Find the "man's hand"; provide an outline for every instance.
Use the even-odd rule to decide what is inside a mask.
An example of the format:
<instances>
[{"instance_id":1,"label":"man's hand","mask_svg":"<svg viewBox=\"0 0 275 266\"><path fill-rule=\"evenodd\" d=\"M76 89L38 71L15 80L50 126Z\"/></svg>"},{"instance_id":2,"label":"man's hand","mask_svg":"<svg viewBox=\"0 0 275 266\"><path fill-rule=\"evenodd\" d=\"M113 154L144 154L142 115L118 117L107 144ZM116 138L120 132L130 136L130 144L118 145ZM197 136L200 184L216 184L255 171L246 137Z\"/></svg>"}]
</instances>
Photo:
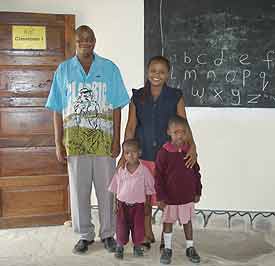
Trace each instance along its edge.
<instances>
[{"instance_id":1,"label":"man's hand","mask_svg":"<svg viewBox=\"0 0 275 266\"><path fill-rule=\"evenodd\" d=\"M66 156L66 152L65 147L61 144L60 144L56 146L56 152L57 160L61 163L65 164L67 159Z\"/></svg>"}]
</instances>

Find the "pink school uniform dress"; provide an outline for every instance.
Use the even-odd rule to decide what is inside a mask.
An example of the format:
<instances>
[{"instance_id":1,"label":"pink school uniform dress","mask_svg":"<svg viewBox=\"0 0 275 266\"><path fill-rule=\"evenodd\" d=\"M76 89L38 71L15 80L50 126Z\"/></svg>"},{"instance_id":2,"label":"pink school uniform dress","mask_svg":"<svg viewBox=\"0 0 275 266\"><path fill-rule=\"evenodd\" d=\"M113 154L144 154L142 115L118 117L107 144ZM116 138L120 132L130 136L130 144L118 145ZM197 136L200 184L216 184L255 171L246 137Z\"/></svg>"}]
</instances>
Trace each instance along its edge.
<instances>
[{"instance_id":1,"label":"pink school uniform dress","mask_svg":"<svg viewBox=\"0 0 275 266\"><path fill-rule=\"evenodd\" d=\"M110 191L116 194L118 205L116 227L116 236L118 245L122 246L127 244L129 240L129 234L131 231L132 240L135 246L141 245L144 239L144 204L146 200L146 195L150 195L155 194L154 183L154 179L147 167L140 162L138 167L134 173L130 173L127 169L127 167L123 168L119 168L118 172L114 176L109 186L109 191Z\"/></svg>"},{"instance_id":2,"label":"pink school uniform dress","mask_svg":"<svg viewBox=\"0 0 275 266\"><path fill-rule=\"evenodd\" d=\"M182 145L181 147L177 147L170 142L167 142L162 146L157 155L156 164L155 186L157 201L164 201L167 205L164 210L162 220L166 223L174 223L178 221L182 224L188 223L192 218L194 214L194 197L197 195L201 195L202 186L201 181L200 169L197 163L191 168L186 168L184 158L189 147L188 145Z\"/></svg>"}]
</instances>

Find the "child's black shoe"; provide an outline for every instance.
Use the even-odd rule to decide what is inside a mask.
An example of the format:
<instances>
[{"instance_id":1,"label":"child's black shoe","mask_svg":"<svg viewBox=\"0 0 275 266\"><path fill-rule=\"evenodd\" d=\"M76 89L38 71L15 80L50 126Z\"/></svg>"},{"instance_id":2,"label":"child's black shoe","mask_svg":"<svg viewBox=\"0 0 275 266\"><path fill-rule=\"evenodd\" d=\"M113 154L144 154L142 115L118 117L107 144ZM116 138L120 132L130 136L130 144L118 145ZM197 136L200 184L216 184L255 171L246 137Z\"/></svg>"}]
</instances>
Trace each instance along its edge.
<instances>
[{"instance_id":1,"label":"child's black shoe","mask_svg":"<svg viewBox=\"0 0 275 266\"><path fill-rule=\"evenodd\" d=\"M133 255L136 257L142 257L144 254L143 248L140 246L134 246L133 249Z\"/></svg>"},{"instance_id":2,"label":"child's black shoe","mask_svg":"<svg viewBox=\"0 0 275 266\"><path fill-rule=\"evenodd\" d=\"M186 255L189 259L191 262L195 263L199 263L200 261L200 257L199 255L194 247L190 247L186 249Z\"/></svg>"},{"instance_id":3,"label":"child's black shoe","mask_svg":"<svg viewBox=\"0 0 275 266\"><path fill-rule=\"evenodd\" d=\"M169 264L171 263L172 253L172 249L164 248L162 251L162 253L160 259L160 263L165 264Z\"/></svg>"},{"instance_id":4,"label":"child's black shoe","mask_svg":"<svg viewBox=\"0 0 275 266\"><path fill-rule=\"evenodd\" d=\"M114 256L118 259L123 259L124 253L124 248L120 246L117 246L115 252Z\"/></svg>"},{"instance_id":5,"label":"child's black shoe","mask_svg":"<svg viewBox=\"0 0 275 266\"><path fill-rule=\"evenodd\" d=\"M106 249L110 252L115 252L116 248L116 242L114 238L112 237L107 237L109 238L102 239L102 241L104 244L105 249Z\"/></svg>"}]
</instances>

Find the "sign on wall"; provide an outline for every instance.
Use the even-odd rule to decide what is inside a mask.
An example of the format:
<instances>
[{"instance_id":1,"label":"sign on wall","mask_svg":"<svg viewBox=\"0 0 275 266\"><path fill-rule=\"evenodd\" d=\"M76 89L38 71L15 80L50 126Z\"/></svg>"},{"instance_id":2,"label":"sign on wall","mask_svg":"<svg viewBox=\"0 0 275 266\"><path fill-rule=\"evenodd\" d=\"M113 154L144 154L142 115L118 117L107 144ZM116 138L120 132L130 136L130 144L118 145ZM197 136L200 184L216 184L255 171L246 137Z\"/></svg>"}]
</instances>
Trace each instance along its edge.
<instances>
[{"instance_id":1,"label":"sign on wall","mask_svg":"<svg viewBox=\"0 0 275 266\"><path fill-rule=\"evenodd\" d=\"M41 49L45 50L46 48L46 27L44 26L25 26L13 25L12 28L12 48L15 49Z\"/></svg>"}]
</instances>

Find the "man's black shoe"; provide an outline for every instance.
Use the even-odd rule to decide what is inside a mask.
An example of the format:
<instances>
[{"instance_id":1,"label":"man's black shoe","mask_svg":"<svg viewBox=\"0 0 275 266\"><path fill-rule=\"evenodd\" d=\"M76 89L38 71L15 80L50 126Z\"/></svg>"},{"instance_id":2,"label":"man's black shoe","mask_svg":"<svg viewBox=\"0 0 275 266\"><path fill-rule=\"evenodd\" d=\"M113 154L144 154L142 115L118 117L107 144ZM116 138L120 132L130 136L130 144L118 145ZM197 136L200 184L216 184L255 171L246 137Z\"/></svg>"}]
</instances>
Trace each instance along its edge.
<instances>
[{"instance_id":1,"label":"man's black shoe","mask_svg":"<svg viewBox=\"0 0 275 266\"><path fill-rule=\"evenodd\" d=\"M106 249L110 252L115 252L116 250L116 242L113 237L109 237L102 240L102 241L104 244L105 249Z\"/></svg>"},{"instance_id":2,"label":"man's black shoe","mask_svg":"<svg viewBox=\"0 0 275 266\"><path fill-rule=\"evenodd\" d=\"M94 240L90 241L84 239L80 239L74 247L73 252L74 253L82 254L86 252L88 250L88 246L92 244L93 242L94 244Z\"/></svg>"}]
</instances>

